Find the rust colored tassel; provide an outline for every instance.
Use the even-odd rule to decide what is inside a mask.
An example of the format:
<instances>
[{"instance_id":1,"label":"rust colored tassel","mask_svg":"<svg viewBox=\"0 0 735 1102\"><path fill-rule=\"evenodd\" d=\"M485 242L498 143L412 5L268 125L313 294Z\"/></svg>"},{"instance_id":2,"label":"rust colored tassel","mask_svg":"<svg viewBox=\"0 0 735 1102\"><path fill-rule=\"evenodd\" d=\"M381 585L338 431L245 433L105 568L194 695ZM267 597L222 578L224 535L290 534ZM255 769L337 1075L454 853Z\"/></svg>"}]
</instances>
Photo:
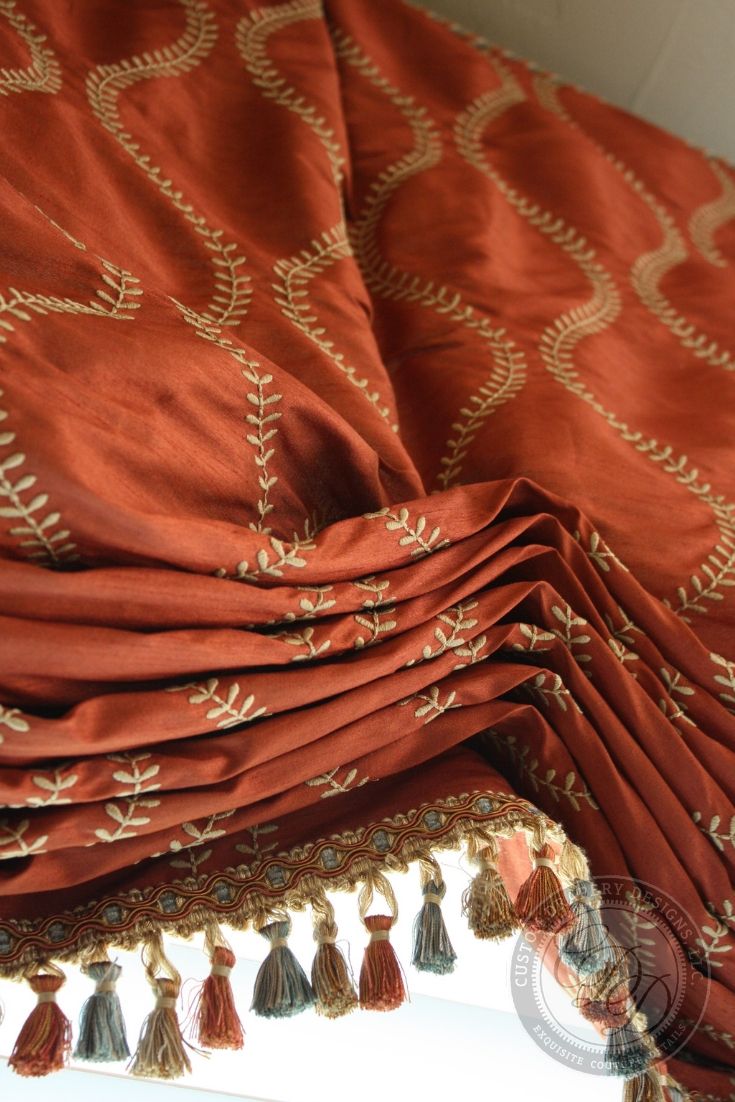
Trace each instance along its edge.
<instances>
[{"instance_id":1,"label":"rust colored tassel","mask_svg":"<svg viewBox=\"0 0 735 1102\"><path fill-rule=\"evenodd\" d=\"M156 1005L143 1023L136 1052L129 1067L132 1075L163 1079L173 1079L191 1071L191 1065L186 1051L176 1011L176 1004L181 984L181 976L164 955L161 937L158 933L143 948L143 958L148 980L156 995ZM169 974L163 977L156 975L161 970Z\"/></svg>"},{"instance_id":2,"label":"rust colored tassel","mask_svg":"<svg viewBox=\"0 0 735 1102\"><path fill-rule=\"evenodd\" d=\"M28 977L29 985L38 998L37 1005L31 1012L20 1031L8 1063L17 1074L27 1077L39 1077L62 1069L67 1063L71 1048L71 1024L56 1002L56 993L64 984L66 976L52 965L53 970Z\"/></svg>"},{"instance_id":3,"label":"rust colored tassel","mask_svg":"<svg viewBox=\"0 0 735 1102\"><path fill-rule=\"evenodd\" d=\"M406 999L406 992L400 965L389 939L389 933L394 921L391 916L375 915L364 917L365 926L372 937L365 951L359 978L359 1000L361 1008L373 1010L386 1011L398 1008Z\"/></svg>"},{"instance_id":4,"label":"rust colored tassel","mask_svg":"<svg viewBox=\"0 0 735 1102\"><path fill-rule=\"evenodd\" d=\"M230 946L226 944L218 926L207 930L205 942L211 961L211 971L198 993L195 1006L196 1035L198 1043L203 1049L242 1049L244 1042L243 1028L235 1006L234 995L229 977L237 959Z\"/></svg>"},{"instance_id":5,"label":"rust colored tassel","mask_svg":"<svg viewBox=\"0 0 735 1102\"><path fill-rule=\"evenodd\" d=\"M626 1080L623 1093L623 1102L665 1102L665 1096L662 1089L661 1080L657 1071L651 1068L631 1079Z\"/></svg>"},{"instance_id":6,"label":"rust colored tassel","mask_svg":"<svg viewBox=\"0 0 735 1102\"><path fill-rule=\"evenodd\" d=\"M358 1001L352 976L343 954L336 944L338 930L331 904L323 894L312 901L314 916L314 938L318 945L312 966L311 981L316 1001L316 1012L328 1018L338 1018L350 1012L357 1006Z\"/></svg>"},{"instance_id":7,"label":"rust colored tassel","mask_svg":"<svg viewBox=\"0 0 735 1102\"><path fill-rule=\"evenodd\" d=\"M520 888L515 903L516 912L521 923L524 927L543 932L556 933L568 926L574 921L574 915L565 896L560 882L554 870L554 850L544 842L539 847L533 846L533 871Z\"/></svg>"},{"instance_id":8,"label":"rust colored tassel","mask_svg":"<svg viewBox=\"0 0 735 1102\"><path fill-rule=\"evenodd\" d=\"M479 841L471 837L468 844L469 857L478 865L478 871L462 898L462 913L467 919L469 928L478 939L501 940L511 935L520 928L519 920L502 878L497 868L497 842L490 838Z\"/></svg>"}]
</instances>

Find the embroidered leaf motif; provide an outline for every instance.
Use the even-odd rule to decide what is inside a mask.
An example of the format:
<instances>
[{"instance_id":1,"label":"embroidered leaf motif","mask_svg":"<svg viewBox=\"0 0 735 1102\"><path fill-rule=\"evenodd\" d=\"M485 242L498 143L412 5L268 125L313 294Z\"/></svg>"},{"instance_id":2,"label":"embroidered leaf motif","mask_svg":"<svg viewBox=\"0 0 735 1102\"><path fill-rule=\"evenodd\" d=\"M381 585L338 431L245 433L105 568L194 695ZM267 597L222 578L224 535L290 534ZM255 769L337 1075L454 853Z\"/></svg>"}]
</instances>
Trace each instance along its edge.
<instances>
[{"instance_id":1,"label":"embroidered leaf motif","mask_svg":"<svg viewBox=\"0 0 735 1102\"><path fill-rule=\"evenodd\" d=\"M49 795L43 796L29 796L26 801L28 805L38 807L61 804L67 804L72 802L70 798L62 796L61 793L70 788L78 781L78 774L69 774L64 777L61 768L56 768L51 777L41 774L32 776L33 784Z\"/></svg>"},{"instance_id":2,"label":"embroidered leaf motif","mask_svg":"<svg viewBox=\"0 0 735 1102\"><path fill-rule=\"evenodd\" d=\"M104 827L95 829L94 834L101 841L107 843L137 836L135 828L148 825L151 820L148 816L136 814L140 809L154 809L160 805L160 800L144 795L160 788L160 783L150 784L146 783L159 774L160 766L154 763L141 770L139 763L147 761L152 757L151 752L139 751L107 755L107 759L114 764L121 764L126 768L113 770L113 779L126 786L130 786L130 790L115 794L123 805L110 801L105 804L105 812L118 826L112 831Z\"/></svg>"},{"instance_id":3,"label":"embroidered leaf motif","mask_svg":"<svg viewBox=\"0 0 735 1102\"><path fill-rule=\"evenodd\" d=\"M556 769L547 770L543 777L538 774L539 760L532 756L530 745L520 745L514 735L503 735L495 729L491 729L486 733L491 742L514 763L521 774L527 777L535 792L547 791L557 803L567 800L575 811L581 811L580 801L584 801L592 810L600 810L587 786L582 783L578 788L576 774L572 771L568 771L562 785L556 781Z\"/></svg>"},{"instance_id":4,"label":"embroidered leaf motif","mask_svg":"<svg viewBox=\"0 0 735 1102\"><path fill-rule=\"evenodd\" d=\"M167 687L166 692L178 692L192 690L188 697L188 702L195 705L211 703L213 706L206 711L207 719L218 720L216 728L228 728L244 722L249 722L267 714L265 708L261 707L251 711L256 698L250 693L239 700L241 689L239 683L235 682L226 689L224 697L218 691L220 683L218 678L209 678L205 683L191 682L183 685Z\"/></svg>"},{"instance_id":5,"label":"embroidered leaf motif","mask_svg":"<svg viewBox=\"0 0 735 1102\"><path fill-rule=\"evenodd\" d=\"M349 769L341 781L337 780L336 776L341 767L336 767L321 775L306 781L306 785L312 787L328 786L326 790L320 794L320 798L328 798L349 791L351 786L355 788L361 787L371 779L366 776L353 785L358 772L356 768Z\"/></svg>"},{"instance_id":6,"label":"embroidered leaf motif","mask_svg":"<svg viewBox=\"0 0 735 1102\"><path fill-rule=\"evenodd\" d=\"M0 860L18 857L25 857L37 853L44 852L43 847L48 840L48 835L41 835L31 842L27 842L25 837L30 827L30 820L26 819L19 822L16 827L12 827L7 821L0 821ZM14 848L5 849L9 846L14 846Z\"/></svg>"},{"instance_id":7,"label":"embroidered leaf motif","mask_svg":"<svg viewBox=\"0 0 735 1102\"><path fill-rule=\"evenodd\" d=\"M5 708L0 705L0 725L6 726L11 730L18 733L26 733L31 729L29 724L18 708ZM0 743L2 740L2 735L0 735Z\"/></svg>"},{"instance_id":8,"label":"embroidered leaf motif","mask_svg":"<svg viewBox=\"0 0 735 1102\"><path fill-rule=\"evenodd\" d=\"M456 702L456 691L452 690L448 692L444 701L441 700L439 686L433 685L424 693L418 693L399 702L399 707L412 703L420 702L414 710L414 717L424 719L424 725L433 721L450 709L461 707L461 703Z\"/></svg>"},{"instance_id":9,"label":"embroidered leaf motif","mask_svg":"<svg viewBox=\"0 0 735 1102\"><path fill-rule=\"evenodd\" d=\"M399 538L399 545L404 546L418 545L411 550L411 557L420 556L438 551L449 544L449 539L439 540L440 530L438 526L433 528L425 539L423 534L427 520L423 517L419 517L413 527L410 522L409 511L404 507L400 508L398 513L393 513L387 507L376 512L364 514L364 519L387 518L384 525L388 531L404 531L405 535Z\"/></svg>"}]
</instances>

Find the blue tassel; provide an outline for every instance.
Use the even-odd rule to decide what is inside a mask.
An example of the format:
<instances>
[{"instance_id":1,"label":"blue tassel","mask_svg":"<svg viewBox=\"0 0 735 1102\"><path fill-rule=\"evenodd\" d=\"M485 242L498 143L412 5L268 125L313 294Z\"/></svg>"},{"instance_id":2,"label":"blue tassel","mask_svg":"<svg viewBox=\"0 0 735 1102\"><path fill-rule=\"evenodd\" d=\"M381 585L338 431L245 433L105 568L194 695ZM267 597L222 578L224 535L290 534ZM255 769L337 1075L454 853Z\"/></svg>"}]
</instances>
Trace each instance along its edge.
<instances>
[{"instance_id":1,"label":"blue tassel","mask_svg":"<svg viewBox=\"0 0 735 1102\"><path fill-rule=\"evenodd\" d=\"M446 892L446 886L439 876L438 881L434 879L425 879L422 888L424 896L424 903L414 923L414 938L412 964L420 971L442 974L452 973L455 965L456 956L445 925L441 909L441 902Z\"/></svg>"},{"instance_id":2,"label":"blue tassel","mask_svg":"<svg viewBox=\"0 0 735 1102\"><path fill-rule=\"evenodd\" d=\"M119 965L106 961L90 963L85 970L90 977L96 981L96 990L84 1003L80 1018L80 1032L74 1055L77 1059L95 1062L114 1062L128 1059L130 1054L120 1000L116 992L116 983L122 970Z\"/></svg>"},{"instance_id":3,"label":"blue tassel","mask_svg":"<svg viewBox=\"0 0 735 1102\"><path fill-rule=\"evenodd\" d=\"M303 1011L315 1003L314 992L303 969L287 944L291 926L289 921L277 921L260 928L259 933L271 944L270 952L260 967L256 979L251 1009L259 1016L270 1018L281 1018L290 1017Z\"/></svg>"},{"instance_id":4,"label":"blue tassel","mask_svg":"<svg viewBox=\"0 0 735 1102\"><path fill-rule=\"evenodd\" d=\"M559 935L557 942L560 960L580 975L593 975L614 962L615 956L599 911L600 894L590 880L575 879L566 892L574 917L574 923Z\"/></svg>"}]
</instances>

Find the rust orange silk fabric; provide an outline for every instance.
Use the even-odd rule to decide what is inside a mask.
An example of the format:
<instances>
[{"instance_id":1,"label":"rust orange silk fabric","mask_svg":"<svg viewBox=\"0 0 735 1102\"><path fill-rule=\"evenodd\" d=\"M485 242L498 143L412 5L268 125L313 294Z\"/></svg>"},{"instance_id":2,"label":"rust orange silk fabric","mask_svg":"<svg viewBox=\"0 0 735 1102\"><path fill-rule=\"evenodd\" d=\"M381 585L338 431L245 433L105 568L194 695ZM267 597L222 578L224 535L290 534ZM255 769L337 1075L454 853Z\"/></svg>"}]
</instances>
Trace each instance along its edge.
<instances>
[{"instance_id":1,"label":"rust orange silk fabric","mask_svg":"<svg viewBox=\"0 0 735 1102\"><path fill-rule=\"evenodd\" d=\"M496 788L534 801L588 851L593 873L624 872L669 891L699 924L687 948L713 967L708 1008L675 1073L708 1097L732 1097L734 1068L735 646L735 410L733 170L676 139L391 0L155 0L4 0L0 5L2 168L0 631L1 967L10 972L20 936L59 921L62 941L91 904L126 897L130 913L152 889L201 882L241 859L235 850L266 822L275 842L308 840L387 809L390 779L401 775L414 802Z\"/></svg>"}]
</instances>

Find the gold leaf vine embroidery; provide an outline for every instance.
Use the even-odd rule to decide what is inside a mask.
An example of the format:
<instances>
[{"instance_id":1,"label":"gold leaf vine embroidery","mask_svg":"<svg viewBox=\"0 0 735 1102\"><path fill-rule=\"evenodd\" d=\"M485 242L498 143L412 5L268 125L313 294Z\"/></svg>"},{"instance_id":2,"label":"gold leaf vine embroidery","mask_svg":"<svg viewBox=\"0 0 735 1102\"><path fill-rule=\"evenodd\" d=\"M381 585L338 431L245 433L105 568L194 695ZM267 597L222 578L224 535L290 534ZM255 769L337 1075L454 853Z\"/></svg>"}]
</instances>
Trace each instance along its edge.
<instances>
[{"instance_id":1,"label":"gold leaf vine embroidery","mask_svg":"<svg viewBox=\"0 0 735 1102\"><path fill-rule=\"evenodd\" d=\"M423 107L417 105L411 96L403 94L384 77L373 62L350 37L338 28L331 27L336 55L356 69L396 107L410 128L414 141L414 149L381 172L371 186L363 211L350 228L351 241L367 287L371 292L393 300L414 303L447 317L477 334L489 350L494 365L489 377L460 409L459 420L452 423L452 435L447 443L447 454L442 457L436 481L440 490L459 482L463 460L485 421L496 409L513 398L524 385L526 376L525 358L502 329L494 329L488 319L480 315L455 292L446 287L399 269L383 258L378 244L377 230L391 195L410 178L433 167L441 158L441 141L435 125Z\"/></svg>"},{"instance_id":2,"label":"gold leaf vine embroidery","mask_svg":"<svg viewBox=\"0 0 735 1102\"><path fill-rule=\"evenodd\" d=\"M570 703L577 713L582 714L582 710L558 674L545 671L542 671L523 684L524 691L548 708L550 701L554 701L562 711L567 712Z\"/></svg>"},{"instance_id":3,"label":"gold leaf vine embroidery","mask_svg":"<svg viewBox=\"0 0 735 1102\"><path fill-rule=\"evenodd\" d=\"M469 631L477 625L478 619L466 615L478 606L478 601L464 601L437 615L438 623L434 630L434 637L436 641L436 649L429 644L424 645L420 660L411 659L406 663L407 667L415 665L417 661L426 661L438 658L449 650L453 650L458 653L462 650L463 656L477 660L476 653L486 642L486 637L482 636L476 641L477 645L474 651L468 648L469 642L462 633Z\"/></svg>"},{"instance_id":4,"label":"gold leaf vine embroidery","mask_svg":"<svg viewBox=\"0 0 735 1102\"><path fill-rule=\"evenodd\" d=\"M254 694L247 694L241 699L241 688L239 682L233 682L225 689L220 690L220 680L216 678L209 678L202 682L193 681L186 684L168 687L166 693L189 691L188 702L193 705L209 705L205 718L210 721L217 720L216 729L227 728L243 723L250 722L267 714L265 707L259 707L252 711L255 700Z\"/></svg>"},{"instance_id":5,"label":"gold leaf vine embroidery","mask_svg":"<svg viewBox=\"0 0 735 1102\"><path fill-rule=\"evenodd\" d=\"M123 767L112 771L112 778L124 786L124 790L116 794L116 798L124 803L122 809L118 803L110 801L105 804L105 813L116 825L114 829L98 828L93 832L98 840L104 843L109 843L137 836L137 828L149 824L151 820L150 816L139 813L160 806L160 800L148 794L161 788L160 783L149 783L160 773L160 766L154 762L144 765L141 770L141 763L148 763L152 756L150 752L128 752L120 754L107 755L108 761Z\"/></svg>"},{"instance_id":6,"label":"gold leaf vine embroidery","mask_svg":"<svg viewBox=\"0 0 735 1102\"><path fill-rule=\"evenodd\" d=\"M42 774L32 775L32 781L35 786L40 789L43 795L35 795L27 797L26 803L31 806L38 807L43 807L51 805L68 804L72 802L70 797L62 794L74 786L78 779L78 774L62 772L65 767L61 766Z\"/></svg>"},{"instance_id":7,"label":"gold leaf vine embroidery","mask_svg":"<svg viewBox=\"0 0 735 1102\"><path fill-rule=\"evenodd\" d=\"M669 213L628 166L610 153L598 142L588 134L560 103L557 93L557 82L544 76L539 76L534 81L539 102L576 130L583 134L617 171L648 208L658 224L663 236L663 242L659 247L638 257L631 270L631 283L645 307L667 327L685 348L710 365L735 370L735 363L731 353L720 349L715 341L703 334L698 334L692 324L675 309L660 289L660 284L667 273L687 259L689 254L682 236Z\"/></svg>"},{"instance_id":8,"label":"gold leaf vine embroidery","mask_svg":"<svg viewBox=\"0 0 735 1102\"><path fill-rule=\"evenodd\" d=\"M426 525L426 519L423 515L417 518L415 524L411 522L408 509L401 507L396 514L388 506L381 510L363 515L364 519L374 519L385 518L385 528L390 531L403 531L405 534L399 538L399 544L404 547L416 544L410 552L412 557L422 556L439 550L449 545L449 539L439 539L440 529L437 525L425 537Z\"/></svg>"},{"instance_id":9,"label":"gold leaf vine embroidery","mask_svg":"<svg viewBox=\"0 0 735 1102\"><path fill-rule=\"evenodd\" d=\"M730 691L718 693L719 698L730 713L735 714L735 662L732 662L722 656L712 652L709 657L711 661L723 671L714 675L714 681L723 686Z\"/></svg>"},{"instance_id":10,"label":"gold leaf vine embroidery","mask_svg":"<svg viewBox=\"0 0 735 1102\"><path fill-rule=\"evenodd\" d=\"M76 545L70 538L70 530L61 527L61 514L54 510L45 512L49 501L49 494L38 492L36 476L30 473L22 474L18 469L28 462L26 454L19 450L13 450L17 445L15 432L0 429L0 500L4 499L8 503L0 506L0 518L17 522L10 529L10 535L20 540L20 546L27 558L43 566L59 567L77 560ZM0 427L9 415L6 410L0 409ZM2 451L6 448L10 449L10 453L2 457ZM12 726L7 719L0 721Z\"/></svg>"},{"instance_id":11,"label":"gold leaf vine embroidery","mask_svg":"<svg viewBox=\"0 0 735 1102\"><path fill-rule=\"evenodd\" d=\"M31 856L31 855L45 852L43 848L48 840L48 835L39 835L32 841L27 841L26 837L30 828L30 820L25 819L13 826L5 820L0 821L0 860ZM8 850L4 847L13 847Z\"/></svg>"},{"instance_id":12,"label":"gold leaf vine embroidery","mask_svg":"<svg viewBox=\"0 0 735 1102\"><path fill-rule=\"evenodd\" d=\"M417 704L414 710L414 717L423 719L425 725L437 719L448 710L461 707L461 702L457 702L456 698L457 694L454 689L447 692L443 701L441 697L441 691L438 685L433 685L424 693L418 693L398 702L401 707L413 703Z\"/></svg>"},{"instance_id":13,"label":"gold leaf vine embroidery","mask_svg":"<svg viewBox=\"0 0 735 1102\"><path fill-rule=\"evenodd\" d=\"M185 822L181 824L181 830L191 840L184 842L177 838L170 841L169 846L169 851L175 853L186 852L186 859L174 859L169 861L170 867L187 869L191 872L193 879L197 882L200 867L208 860L212 853L212 849L198 849L209 842L226 835L226 830L219 828L216 824L231 817L236 809L211 814L202 827L198 826L196 822Z\"/></svg>"},{"instance_id":14,"label":"gold leaf vine embroidery","mask_svg":"<svg viewBox=\"0 0 735 1102\"><path fill-rule=\"evenodd\" d=\"M390 586L389 579L379 579L373 574L351 584L369 595L363 600L361 612L353 615L355 622L370 633L368 637L361 635L357 636L354 643L356 649L372 645L379 641L380 635L387 634L396 628L395 608L385 596Z\"/></svg>"},{"instance_id":15,"label":"gold leaf vine embroidery","mask_svg":"<svg viewBox=\"0 0 735 1102\"><path fill-rule=\"evenodd\" d=\"M321 642L314 642L314 627L308 626L299 631L279 632L276 637L281 639L286 644L293 647L305 647L305 652L293 656L292 661L296 662L316 658L325 653L331 647L331 640L327 639Z\"/></svg>"},{"instance_id":16,"label":"gold leaf vine embroidery","mask_svg":"<svg viewBox=\"0 0 735 1102\"><path fill-rule=\"evenodd\" d=\"M677 589L680 604L673 610L687 620L686 612L707 612L705 601L718 601L724 598L719 588L735 586L735 505L726 502L723 496L714 494L709 483L699 481L699 468L690 467L687 455L675 456L671 445L664 445L654 438L648 440L603 406L579 378L572 352L579 341L602 331L616 320L620 312L620 296L611 276L595 258L595 251L575 229L525 197L507 183L487 160L482 140L484 129L509 103L520 102L526 97L512 76L502 65L495 63L502 81L500 89L479 96L459 118L454 131L457 145L464 158L492 180L514 209L533 226L560 247L577 266L593 288L592 297L586 304L564 313L544 330L539 346L541 355L552 376L571 393L587 403L627 442L683 485L711 510L719 533L719 541L706 563L700 566L705 582L695 574L690 580L695 593L691 598L684 586Z\"/></svg>"},{"instance_id":17,"label":"gold leaf vine embroidery","mask_svg":"<svg viewBox=\"0 0 735 1102\"><path fill-rule=\"evenodd\" d=\"M270 835L278 831L279 825L272 823L266 824L257 824L246 829L252 840L248 843L236 843L235 848L238 852L248 855L254 859L251 868L255 868L261 861L264 855L277 848L277 842L261 843L261 836Z\"/></svg>"},{"instance_id":18,"label":"gold leaf vine embroidery","mask_svg":"<svg viewBox=\"0 0 735 1102\"><path fill-rule=\"evenodd\" d=\"M271 408L283 399L280 393L273 393L266 396L265 389L274 379L269 373L258 374L256 363L250 363L241 369L243 376L255 387L255 391L248 391L246 396L250 405L255 409L246 415L245 420L255 431L247 433L247 441L256 449L255 462L258 472L258 483L261 493L257 502L258 518L257 524L250 523L251 530L270 535L270 528L264 525L265 520L274 507L269 500L270 491L279 479L269 472L268 464L274 453L275 448L267 446L277 433L274 423L282 417L281 412Z\"/></svg>"},{"instance_id":19,"label":"gold leaf vine embroidery","mask_svg":"<svg viewBox=\"0 0 735 1102\"><path fill-rule=\"evenodd\" d=\"M293 112L312 130L324 148L328 157L334 181L339 191L342 180L342 168L345 162L341 149L325 119L289 84L267 56L267 41L272 34L296 22L324 18L321 0L290 0L290 2L254 10L241 20L236 30L236 44L248 71L264 97Z\"/></svg>"},{"instance_id":20,"label":"gold leaf vine embroidery","mask_svg":"<svg viewBox=\"0 0 735 1102\"><path fill-rule=\"evenodd\" d=\"M61 70L53 51L45 45L46 36L39 33L36 29L17 8L15 0L0 0L0 13L28 47L31 57L31 65L24 69L14 69L0 68L0 95L8 95L12 93L37 92L52 94L58 92L61 86Z\"/></svg>"},{"instance_id":21,"label":"gold leaf vine embroidery","mask_svg":"<svg viewBox=\"0 0 735 1102\"><path fill-rule=\"evenodd\" d=\"M87 94L93 112L103 126L116 140L138 167L193 228L211 254L215 290L203 312L197 313L174 299L170 299L188 322L194 325L199 336L223 326L237 326L247 310L251 295L249 276L240 274L238 269L245 263L245 258L238 254L236 243L224 241L224 231L210 227L203 215L199 214L183 195L141 149L140 145L124 127L119 112L119 96L127 88L142 80L178 77L194 69L209 55L216 41L218 32L213 13L202 0L179 0L185 12L186 28L175 44L145 52L114 64L100 65L87 76Z\"/></svg>"},{"instance_id":22,"label":"gold leaf vine embroidery","mask_svg":"<svg viewBox=\"0 0 735 1102\"><path fill-rule=\"evenodd\" d=\"M367 775L355 783L357 775L357 769L353 767L348 770L341 781L336 778L341 766L335 768L305 782L308 787L316 787L327 786L325 790L320 793L320 798L327 798L345 793L355 788L363 787L371 778Z\"/></svg>"},{"instance_id":23,"label":"gold leaf vine embroidery","mask_svg":"<svg viewBox=\"0 0 735 1102\"><path fill-rule=\"evenodd\" d=\"M580 811L582 801L592 810L599 810L599 806L596 802L587 786L583 783L578 786L576 773L570 770L566 774L561 784L557 779L557 769L548 769L542 776L539 771L539 760L532 755L530 746L518 744L516 736L503 734L494 729L490 729L487 734L491 742L515 764L521 774L527 778L536 793L543 791L548 792L557 804L566 799L575 811Z\"/></svg>"},{"instance_id":24,"label":"gold leaf vine embroidery","mask_svg":"<svg viewBox=\"0 0 735 1102\"><path fill-rule=\"evenodd\" d=\"M723 268L727 266L727 261L717 247L714 240L717 230L727 222L735 217L735 184L726 169L713 158L709 158L709 165L721 187L721 194L716 198L700 206L692 215L689 221L689 233L693 242L704 258L713 266Z\"/></svg>"},{"instance_id":25,"label":"gold leaf vine embroidery","mask_svg":"<svg viewBox=\"0 0 735 1102\"><path fill-rule=\"evenodd\" d=\"M391 421L391 409L382 404L378 390L369 390L369 379L359 376L354 366L345 362L344 354L338 351L322 326L309 300L307 288L309 281L336 262L351 257L352 253L343 221L330 230L323 233L321 239L315 239L299 255L280 260L274 266L274 270L281 282L274 285L276 300L284 316L311 340L337 367L396 433L399 427Z\"/></svg>"},{"instance_id":26,"label":"gold leaf vine embroidery","mask_svg":"<svg viewBox=\"0 0 735 1102\"><path fill-rule=\"evenodd\" d=\"M17 733L27 733L30 729L30 724L18 708L4 707L0 704L0 726L5 726L10 730ZM0 732L0 743L4 742L4 735Z\"/></svg>"},{"instance_id":27,"label":"gold leaf vine embroidery","mask_svg":"<svg viewBox=\"0 0 735 1102\"><path fill-rule=\"evenodd\" d=\"M310 0L295 0L271 8L254 10L239 23L236 35L237 46L254 83L265 97L296 114L314 133L326 152L342 210L341 189L345 159L332 129L310 103L289 84L268 57L267 44L271 35L296 22L324 18L321 3ZM355 367L345 362L345 355L335 348L308 299L308 283L335 263L352 256L343 218L294 257L280 259L273 267L280 284L274 284L276 301L285 317L317 346L395 431L399 428L392 423L390 408L381 403L379 391L369 389L369 380L358 375Z\"/></svg>"},{"instance_id":28,"label":"gold leaf vine embroidery","mask_svg":"<svg viewBox=\"0 0 735 1102\"><path fill-rule=\"evenodd\" d=\"M215 576L245 581L255 581L259 576L282 577L285 568L301 569L307 565L303 554L316 549L315 537L316 527L312 519L306 518L303 535L293 531L291 542L286 542L270 534L268 548L263 547L256 552L255 566L244 560L238 563L234 574L228 574L224 568L218 568Z\"/></svg>"},{"instance_id":29,"label":"gold leaf vine embroidery","mask_svg":"<svg viewBox=\"0 0 735 1102\"><path fill-rule=\"evenodd\" d=\"M700 811L694 811L691 816L694 822L720 852L725 852L727 843L735 848L735 813L731 818L726 832L718 830L722 822L722 817L718 814L711 815L709 826L703 826L702 814Z\"/></svg>"}]
</instances>

